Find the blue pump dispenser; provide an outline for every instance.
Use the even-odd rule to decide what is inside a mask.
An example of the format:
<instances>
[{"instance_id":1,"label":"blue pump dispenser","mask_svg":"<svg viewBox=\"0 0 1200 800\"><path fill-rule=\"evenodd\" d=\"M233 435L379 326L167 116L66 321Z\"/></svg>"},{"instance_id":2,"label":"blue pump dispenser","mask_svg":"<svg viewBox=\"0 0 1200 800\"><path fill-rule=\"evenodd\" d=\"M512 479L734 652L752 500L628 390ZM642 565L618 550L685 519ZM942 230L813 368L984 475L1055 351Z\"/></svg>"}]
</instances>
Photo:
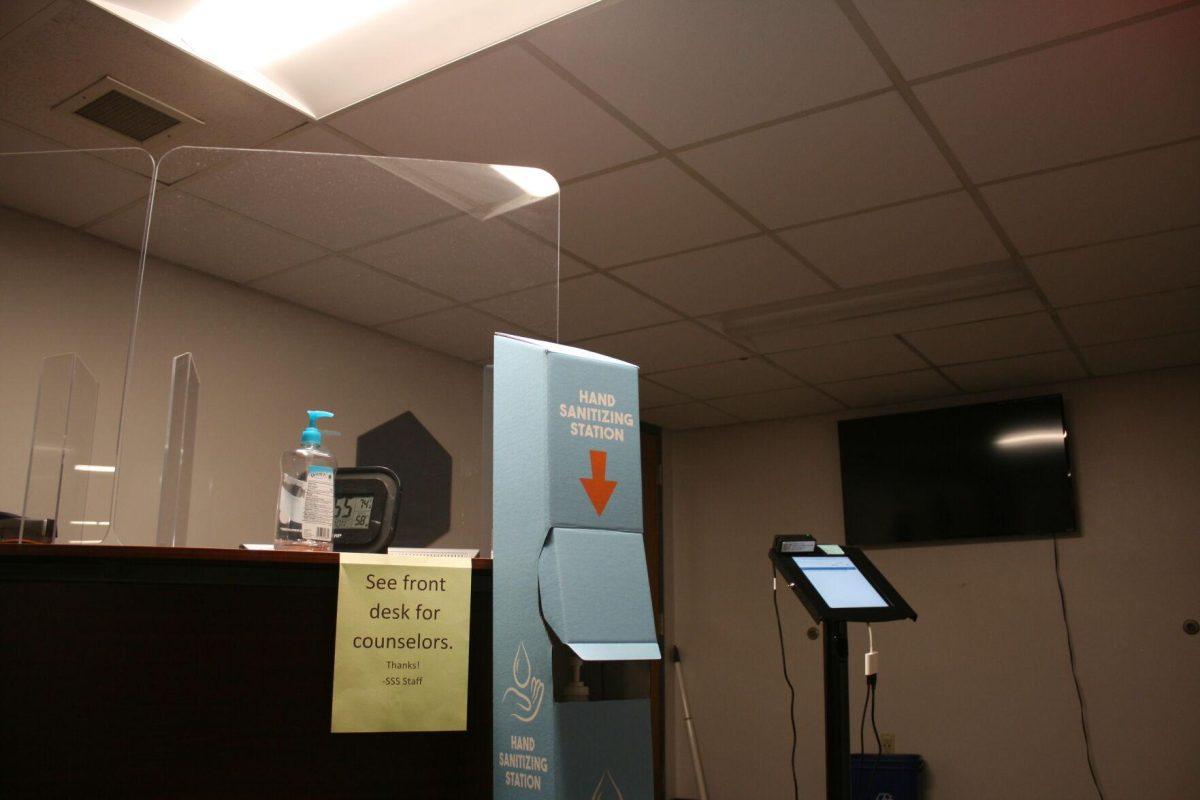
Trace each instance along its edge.
<instances>
[{"instance_id":1,"label":"blue pump dispenser","mask_svg":"<svg viewBox=\"0 0 1200 800\"><path fill-rule=\"evenodd\" d=\"M307 412L309 419L308 427L304 429L301 435L301 443L304 445L311 445L318 446L322 444L322 432L317 426L317 421L320 419L335 417L333 413L321 410L308 410Z\"/></svg>"},{"instance_id":2,"label":"blue pump dispenser","mask_svg":"<svg viewBox=\"0 0 1200 800\"><path fill-rule=\"evenodd\" d=\"M333 413L322 410L308 410L308 426L300 433L301 447L283 452L280 461L280 486L275 543L275 549L332 550L335 493L336 461L333 454L322 449L322 432L317 426L319 420L334 417Z\"/></svg>"}]
</instances>

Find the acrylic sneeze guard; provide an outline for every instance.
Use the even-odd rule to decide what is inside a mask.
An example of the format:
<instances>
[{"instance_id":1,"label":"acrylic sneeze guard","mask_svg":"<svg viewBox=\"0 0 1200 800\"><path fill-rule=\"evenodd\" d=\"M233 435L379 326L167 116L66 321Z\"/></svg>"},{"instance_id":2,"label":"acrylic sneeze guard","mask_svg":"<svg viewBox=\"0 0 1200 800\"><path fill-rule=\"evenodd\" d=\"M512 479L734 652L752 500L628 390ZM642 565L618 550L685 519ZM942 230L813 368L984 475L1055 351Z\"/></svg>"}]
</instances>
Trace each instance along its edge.
<instances>
[{"instance_id":1,"label":"acrylic sneeze guard","mask_svg":"<svg viewBox=\"0 0 1200 800\"><path fill-rule=\"evenodd\" d=\"M109 540L124 382L139 284L139 255L152 186L153 159L141 148L54 151L55 143L0 125L0 386L0 436L7 453L0 461L0 539L92 543ZM120 247L104 239L114 217L122 219L136 232L132 247Z\"/></svg>"},{"instance_id":2,"label":"acrylic sneeze guard","mask_svg":"<svg viewBox=\"0 0 1200 800\"><path fill-rule=\"evenodd\" d=\"M91 464L99 388L97 380L78 355L68 353L43 358L40 369L24 499L16 530L16 543L58 541L76 543L100 541L86 534L95 532L102 540L105 528L86 518L88 486L92 472L107 469Z\"/></svg>"},{"instance_id":3,"label":"acrylic sneeze guard","mask_svg":"<svg viewBox=\"0 0 1200 800\"><path fill-rule=\"evenodd\" d=\"M395 546L490 547L484 467L484 372L497 330L555 341L558 323L558 184L540 169L362 155L180 147L162 157L146 245L146 263L129 380L114 529L123 544L181 543L173 531L185 531L187 546L231 547L273 541L282 451L297 447L308 409L332 410L324 442L340 466L389 466L401 476L401 520ZM180 451L168 420L179 420L175 356L186 353L204 388L187 410L195 430L188 469L162 470ZM123 244L136 247L134 225L124 225ZM162 514L168 496L175 516Z\"/></svg>"}]
</instances>

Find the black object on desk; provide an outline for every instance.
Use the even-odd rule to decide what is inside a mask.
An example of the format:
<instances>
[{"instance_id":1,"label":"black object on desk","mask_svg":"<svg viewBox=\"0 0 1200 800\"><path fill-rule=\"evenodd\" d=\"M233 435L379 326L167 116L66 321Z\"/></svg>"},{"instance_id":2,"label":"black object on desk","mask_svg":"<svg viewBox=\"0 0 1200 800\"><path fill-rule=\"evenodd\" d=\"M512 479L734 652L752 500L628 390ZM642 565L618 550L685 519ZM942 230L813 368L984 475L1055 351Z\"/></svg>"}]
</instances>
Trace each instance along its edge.
<instances>
[{"instance_id":1,"label":"black object on desk","mask_svg":"<svg viewBox=\"0 0 1200 800\"><path fill-rule=\"evenodd\" d=\"M347 467L336 470L333 545L334 551L343 552L385 553L394 540L400 516L401 498L401 484L395 473L387 467Z\"/></svg>"},{"instance_id":2,"label":"black object on desk","mask_svg":"<svg viewBox=\"0 0 1200 800\"><path fill-rule=\"evenodd\" d=\"M0 543L11 542L26 542L47 543L53 541L56 535L55 519L26 519L17 514L0 511Z\"/></svg>"}]
</instances>

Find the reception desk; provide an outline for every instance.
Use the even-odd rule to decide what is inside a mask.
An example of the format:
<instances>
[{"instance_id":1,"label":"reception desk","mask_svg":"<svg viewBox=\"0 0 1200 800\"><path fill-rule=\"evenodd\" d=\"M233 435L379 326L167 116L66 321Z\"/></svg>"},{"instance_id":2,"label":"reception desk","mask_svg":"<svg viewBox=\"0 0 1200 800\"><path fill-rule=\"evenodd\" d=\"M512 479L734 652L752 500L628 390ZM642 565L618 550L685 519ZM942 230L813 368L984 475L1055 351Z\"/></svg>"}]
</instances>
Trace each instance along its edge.
<instances>
[{"instance_id":1,"label":"reception desk","mask_svg":"<svg viewBox=\"0 0 1200 800\"><path fill-rule=\"evenodd\" d=\"M427 734L329 734L333 648L337 594L336 555L208 549L0 544L0 797L342 798L485 798L491 795L491 561L474 560L467 732Z\"/></svg>"}]
</instances>

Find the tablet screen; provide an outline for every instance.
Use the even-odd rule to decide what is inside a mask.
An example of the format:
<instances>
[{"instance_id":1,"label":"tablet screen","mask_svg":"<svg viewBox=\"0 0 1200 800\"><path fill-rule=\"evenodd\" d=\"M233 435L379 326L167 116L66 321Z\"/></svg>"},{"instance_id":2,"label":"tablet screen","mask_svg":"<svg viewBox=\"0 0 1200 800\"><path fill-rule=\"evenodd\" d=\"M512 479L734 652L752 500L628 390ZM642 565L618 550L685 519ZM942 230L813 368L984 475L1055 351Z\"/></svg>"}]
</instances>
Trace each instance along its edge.
<instances>
[{"instance_id":1,"label":"tablet screen","mask_svg":"<svg viewBox=\"0 0 1200 800\"><path fill-rule=\"evenodd\" d=\"M792 558L829 608L887 608L888 604L862 574L849 557L805 556Z\"/></svg>"}]
</instances>

